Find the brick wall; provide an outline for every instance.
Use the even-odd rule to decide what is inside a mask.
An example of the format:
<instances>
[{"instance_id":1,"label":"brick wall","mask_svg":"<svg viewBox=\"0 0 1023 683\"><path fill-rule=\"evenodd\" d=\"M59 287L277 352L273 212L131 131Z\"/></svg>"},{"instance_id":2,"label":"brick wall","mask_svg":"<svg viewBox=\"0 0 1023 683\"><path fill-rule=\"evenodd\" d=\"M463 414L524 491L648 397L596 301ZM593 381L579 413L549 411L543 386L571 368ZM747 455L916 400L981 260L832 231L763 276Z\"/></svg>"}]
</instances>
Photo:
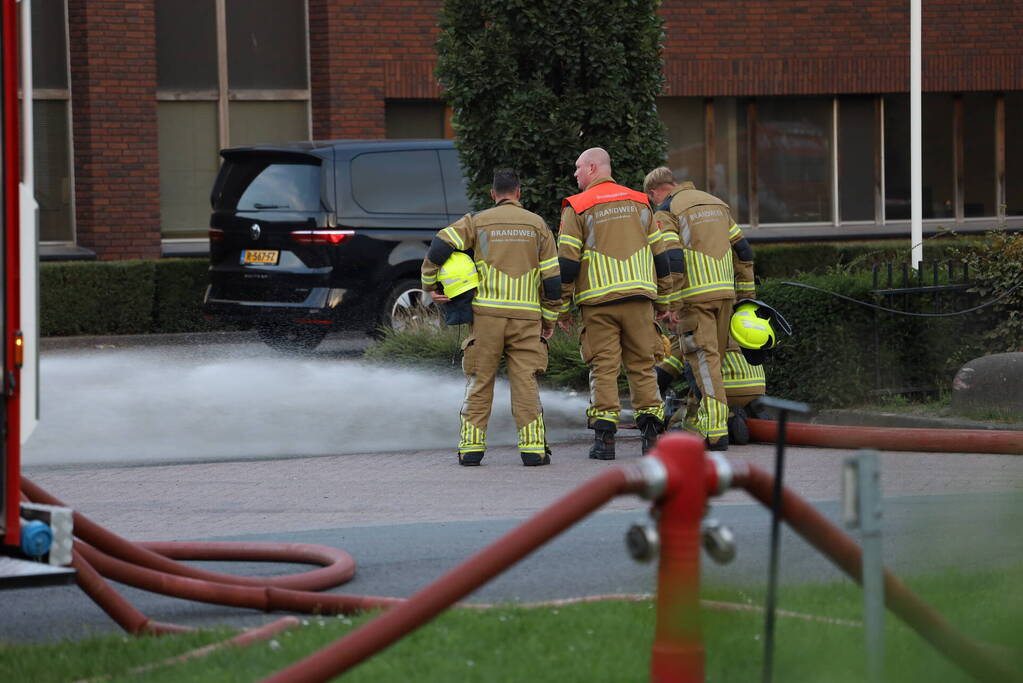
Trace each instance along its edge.
<instances>
[{"instance_id":1,"label":"brick wall","mask_svg":"<svg viewBox=\"0 0 1023 683\"><path fill-rule=\"evenodd\" d=\"M313 90L313 136L319 139L352 137L367 138L383 138L385 134L385 98L438 98L440 92L432 73L436 58L433 47L439 31L437 15L442 3L436 0L309 0L311 81Z\"/></svg>"},{"instance_id":2,"label":"brick wall","mask_svg":"<svg viewBox=\"0 0 1023 683\"><path fill-rule=\"evenodd\" d=\"M666 0L661 10L666 22L665 60L666 94L691 96L868 93L909 91L909 2L902 0L707 0L692 2ZM1023 89L1023 43L1018 37L1023 30L1023 4L1017 0L925 0L923 4L923 90L936 91Z\"/></svg>"},{"instance_id":3,"label":"brick wall","mask_svg":"<svg viewBox=\"0 0 1023 683\"><path fill-rule=\"evenodd\" d=\"M909 2L897 0L665 0L660 11L666 22L665 60L666 94L682 96L872 93L909 91ZM439 90L432 74L440 0L310 0L315 124L317 136L383 136L384 98L439 97ZM1023 90L1023 3L1018 0L924 0L924 89L930 91Z\"/></svg>"},{"instance_id":4,"label":"brick wall","mask_svg":"<svg viewBox=\"0 0 1023 683\"><path fill-rule=\"evenodd\" d=\"M110 0L68 0L71 65L77 244L94 250L100 259L151 258L160 257L159 177L156 93L156 55L153 0L120 1Z\"/></svg>"}]
</instances>

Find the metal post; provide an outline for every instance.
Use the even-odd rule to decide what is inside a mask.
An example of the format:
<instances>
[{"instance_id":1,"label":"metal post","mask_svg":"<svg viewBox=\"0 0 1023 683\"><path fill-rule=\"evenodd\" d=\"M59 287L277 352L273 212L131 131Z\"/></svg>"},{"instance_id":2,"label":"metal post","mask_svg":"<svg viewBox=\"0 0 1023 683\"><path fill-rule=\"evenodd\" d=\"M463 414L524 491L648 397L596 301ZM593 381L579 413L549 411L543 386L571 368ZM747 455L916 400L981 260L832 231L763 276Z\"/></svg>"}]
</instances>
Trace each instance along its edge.
<instances>
[{"instance_id":1,"label":"metal post","mask_svg":"<svg viewBox=\"0 0 1023 683\"><path fill-rule=\"evenodd\" d=\"M772 508L769 571L766 606L763 673L762 677L763 683L770 683L773 675L774 629L780 535L785 443L785 431L788 413L793 412L804 414L810 413L810 405L766 396L759 398L759 405L778 410L778 429L776 439L776 456Z\"/></svg>"},{"instance_id":2,"label":"metal post","mask_svg":"<svg viewBox=\"0 0 1023 683\"><path fill-rule=\"evenodd\" d=\"M885 604L881 536L882 498L880 486L880 469L876 450L861 450L855 457L845 459L843 471L843 514L846 525L861 530L862 559L861 580L864 596L865 645L866 649L869 680L876 683L882 680L884 653L884 626Z\"/></svg>"},{"instance_id":3,"label":"metal post","mask_svg":"<svg viewBox=\"0 0 1023 683\"><path fill-rule=\"evenodd\" d=\"M910 135L911 199L911 267L916 269L923 258L922 229L922 129L921 116L922 42L921 38L922 16L921 0L910 0Z\"/></svg>"}]
</instances>

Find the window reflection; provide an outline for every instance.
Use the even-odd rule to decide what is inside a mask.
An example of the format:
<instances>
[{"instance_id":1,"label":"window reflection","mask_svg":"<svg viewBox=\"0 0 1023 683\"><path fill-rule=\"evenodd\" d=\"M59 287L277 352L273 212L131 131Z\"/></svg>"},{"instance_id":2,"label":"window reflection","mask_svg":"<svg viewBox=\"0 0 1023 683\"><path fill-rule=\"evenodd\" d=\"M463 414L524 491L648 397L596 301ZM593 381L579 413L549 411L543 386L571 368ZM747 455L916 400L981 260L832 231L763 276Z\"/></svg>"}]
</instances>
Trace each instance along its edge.
<instances>
[{"instance_id":1,"label":"window reflection","mask_svg":"<svg viewBox=\"0 0 1023 683\"><path fill-rule=\"evenodd\" d=\"M832 102L830 98L777 98L758 102L757 121L757 196L761 223L799 222L816 222L831 221L831 122Z\"/></svg>"}]
</instances>

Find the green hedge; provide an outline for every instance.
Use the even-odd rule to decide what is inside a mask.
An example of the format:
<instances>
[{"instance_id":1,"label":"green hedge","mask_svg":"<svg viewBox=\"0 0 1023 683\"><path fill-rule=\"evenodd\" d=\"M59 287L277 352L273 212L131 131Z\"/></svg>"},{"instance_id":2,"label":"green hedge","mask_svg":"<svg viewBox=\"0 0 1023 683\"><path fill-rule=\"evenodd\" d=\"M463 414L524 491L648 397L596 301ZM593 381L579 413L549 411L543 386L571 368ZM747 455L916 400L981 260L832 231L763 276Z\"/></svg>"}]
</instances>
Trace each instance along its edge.
<instances>
[{"instance_id":1,"label":"green hedge","mask_svg":"<svg viewBox=\"0 0 1023 683\"><path fill-rule=\"evenodd\" d=\"M168 259L156 261L101 261L50 262L39 264L40 336L105 335L200 331L214 328L201 315L202 298L207 284L208 261L204 259Z\"/></svg>"},{"instance_id":2,"label":"green hedge","mask_svg":"<svg viewBox=\"0 0 1023 683\"><path fill-rule=\"evenodd\" d=\"M912 317L879 311L821 292L787 285L781 280L769 280L760 286L758 295L783 313L794 329L792 337L783 339L765 366L769 393L809 403L818 408L855 405L868 399L875 389L902 391L949 385L958 365L956 358L966 354L963 349L972 348L977 337L976 317L967 316L942 318ZM883 304L871 295L870 273L807 275L789 280L870 303Z\"/></svg>"},{"instance_id":3,"label":"green hedge","mask_svg":"<svg viewBox=\"0 0 1023 683\"><path fill-rule=\"evenodd\" d=\"M753 244L756 275L761 278L789 277L801 273L824 273L837 265L849 269L870 269L872 265L889 262L908 262L910 257L908 240L896 240L853 242ZM943 260L955 257L958 251L969 248L985 238L975 237L959 237L948 233L924 241L924 261Z\"/></svg>"}]
</instances>

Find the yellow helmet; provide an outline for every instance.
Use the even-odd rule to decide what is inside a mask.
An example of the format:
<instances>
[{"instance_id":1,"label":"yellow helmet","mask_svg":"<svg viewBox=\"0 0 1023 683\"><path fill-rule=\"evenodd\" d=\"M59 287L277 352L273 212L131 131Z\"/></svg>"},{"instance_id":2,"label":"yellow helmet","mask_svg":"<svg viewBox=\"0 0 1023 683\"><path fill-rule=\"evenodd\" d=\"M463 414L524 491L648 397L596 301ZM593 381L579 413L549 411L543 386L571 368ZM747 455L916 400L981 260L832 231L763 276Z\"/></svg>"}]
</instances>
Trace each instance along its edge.
<instances>
[{"instance_id":1,"label":"yellow helmet","mask_svg":"<svg viewBox=\"0 0 1023 683\"><path fill-rule=\"evenodd\" d=\"M739 346L744 356L751 365L759 365L763 363L767 352L777 344L776 330L787 335L791 335L791 327L780 313L762 301L751 299L743 299L737 303L730 321L730 334Z\"/></svg>"},{"instance_id":2,"label":"yellow helmet","mask_svg":"<svg viewBox=\"0 0 1023 683\"><path fill-rule=\"evenodd\" d=\"M441 267L439 273L439 280L443 287L444 294L452 299L470 290L478 287L479 278L473 259L464 252L454 251Z\"/></svg>"}]
</instances>

